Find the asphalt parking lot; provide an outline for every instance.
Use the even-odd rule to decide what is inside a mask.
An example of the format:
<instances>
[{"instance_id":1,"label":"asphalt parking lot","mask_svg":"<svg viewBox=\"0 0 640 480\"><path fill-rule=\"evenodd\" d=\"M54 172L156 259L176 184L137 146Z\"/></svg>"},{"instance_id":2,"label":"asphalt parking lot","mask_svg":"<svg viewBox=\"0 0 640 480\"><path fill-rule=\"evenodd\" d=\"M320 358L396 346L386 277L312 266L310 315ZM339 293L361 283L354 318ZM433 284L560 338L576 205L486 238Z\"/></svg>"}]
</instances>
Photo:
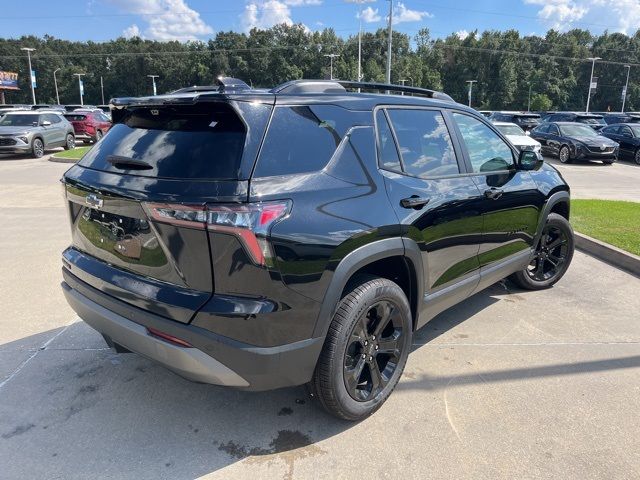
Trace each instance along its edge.
<instances>
[{"instance_id":1,"label":"asphalt parking lot","mask_svg":"<svg viewBox=\"0 0 640 480\"><path fill-rule=\"evenodd\" d=\"M68 166L41 160L0 158L0 293L0 479L48 478L76 479L95 478L450 478L461 479L530 478L621 479L640 478L640 296L640 280L578 252L569 272L554 289L541 292L521 292L508 282L499 283L434 319L416 335L414 348L398 390L375 416L357 424L338 422L313 406L300 387L258 394L190 383L162 368L133 354L117 355L107 349L99 335L79 321L64 300L60 290L60 253L69 241L69 230L57 180ZM628 180L628 200L639 193L640 167L622 163L607 167L595 164L560 166L576 196L588 196L587 172L611 175Z\"/></svg>"}]
</instances>

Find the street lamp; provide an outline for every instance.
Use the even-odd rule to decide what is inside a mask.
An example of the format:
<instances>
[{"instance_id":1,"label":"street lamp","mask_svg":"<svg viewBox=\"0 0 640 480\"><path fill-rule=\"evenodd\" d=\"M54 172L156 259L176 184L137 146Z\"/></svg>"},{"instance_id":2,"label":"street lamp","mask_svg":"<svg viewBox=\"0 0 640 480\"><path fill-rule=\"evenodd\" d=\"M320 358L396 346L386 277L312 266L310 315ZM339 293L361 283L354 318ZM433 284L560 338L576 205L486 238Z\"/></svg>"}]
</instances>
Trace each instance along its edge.
<instances>
[{"instance_id":1,"label":"street lamp","mask_svg":"<svg viewBox=\"0 0 640 480\"><path fill-rule=\"evenodd\" d=\"M388 26L388 39L387 54L386 77L386 83L389 84L391 83L391 63L392 41L392 28L393 6L393 0L388 0L390 3L389 7Z\"/></svg>"},{"instance_id":2,"label":"street lamp","mask_svg":"<svg viewBox=\"0 0 640 480\"><path fill-rule=\"evenodd\" d=\"M326 54L322 55L325 57L329 57L330 59L330 79L333 80L333 59L341 56L339 55L341 54L335 54L331 53L333 54Z\"/></svg>"},{"instance_id":3,"label":"street lamp","mask_svg":"<svg viewBox=\"0 0 640 480\"><path fill-rule=\"evenodd\" d=\"M61 105L60 104L58 89L56 74L60 69L61 68L56 68L53 73L54 79L54 84L56 96L57 105Z\"/></svg>"},{"instance_id":4,"label":"street lamp","mask_svg":"<svg viewBox=\"0 0 640 480\"><path fill-rule=\"evenodd\" d=\"M36 50L33 48L24 47L19 50L25 51L27 52L28 58L29 77L30 79L31 88L33 104L35 105L36 103L35 91L34 86L34 77L31 62L30 53Z\"/></svg>"},{"instance_id":5,"label":"street lamp","mask_svg":"<svg viewBox=\"0 0 640 480\"><path fill-rule=\"evenodd\" d=\"M465 82L469 84L468 97L468 106L471 107L472 93L472 88L474 83L477 83L477 80L468 80Z\"/></svg>"},{"instance_id":6,"label":"street lamp","mask_svg":"<svg viewBox=\"0 0 640 480\"><path fill-rule=\"evenodd\" d=\"M358 62L357 81L361 81L362 79L361 56L362 48L362 5L366 3L371 3L376 1L374 0L346 0L347 3L354 3L359 5L358 20L359 18L358 43Z\"/></svg>"},{"instance_id":7,"label":"street lamp","mask_svg":"<svg viewBox=\"0 0 640 480\"><path fill-rule=\"evenodd\" d=\"M626 82L622 95L622 107L621 112L624 113L625 104L627 93L631 66L629 65L624 65L624 67L628 69L627 72Z\"/></svg>"},{"instance_id":8,"label":"street lamp","mask_svg":"<svg viewBox=\"0 0 640 480\"><path fill-rule=\"evenodd\" d=\"M78 77L78 82L80 97L80 105L83 105L83 83L81 79L82 76L87 75L84 73L74 73L73 75Z\"/></svg>"},{"instance_id":9,"label":"street lamp","mask_svg":"<svg viewBox=\"0 0 640 480\"><path fill-rule=\"evenodd\" d=\"M157 75L148 75L146 76L152 79L153 87L153 95L155 96L157 95L156 84L156 80L154 80L160 76Z\"/></svg>"},{"instance_id":10,"label":"street lamp","mask_svg":"<svg viewBox=\"0 0 640 480\"><path fill-rule=\"evenodd\" d=\"M586 110L587 114L589 112L589 108L591 93L593 82L593 76L595 64L596 61L602 59L599 57L590 57L586 59L592 61L592 66L590 80L589 85L587 102L586 106Z\"/></svg>"}]
</instances>

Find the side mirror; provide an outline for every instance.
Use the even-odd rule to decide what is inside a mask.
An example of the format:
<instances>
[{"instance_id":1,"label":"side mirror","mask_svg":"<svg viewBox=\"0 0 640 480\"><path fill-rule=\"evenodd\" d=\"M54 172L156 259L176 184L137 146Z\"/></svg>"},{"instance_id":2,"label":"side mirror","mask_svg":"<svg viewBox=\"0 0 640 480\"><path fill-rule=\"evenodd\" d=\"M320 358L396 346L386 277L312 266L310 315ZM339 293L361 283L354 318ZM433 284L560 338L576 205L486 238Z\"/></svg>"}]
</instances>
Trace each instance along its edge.
<instances>
[{"instance_id":1,"label":"side mirror","mask_svg":"<svg viewBox=\"0 0 640 480\"><path fill-rule=\"evenodd\" d=\"M47 120L43 121L41 125L45 127L50 126L51 124L51 122Z\"/></svg>"},{"instance_id":2,"label":"side mirror","mask_svg":"<svg viewBox=\"0 0 640 480\"><path fill-rule=\"evenodd\" d=\"M518 167L520 170L524 170L528 171L537 170L543 165L544 161L543 157L538 153L531 150L523 150L519 152L518 161Z\"/></svg>"},{"instance_id":3,"label":"side mirror","mask_svg":"<svg viewBox=\"0 0 640 480\"><path fill-rule=\"evenodd\" d=\"M526 136L530 136L531 134L530 130L525 130L525 134Z\"/></svg>"}]
</instances>

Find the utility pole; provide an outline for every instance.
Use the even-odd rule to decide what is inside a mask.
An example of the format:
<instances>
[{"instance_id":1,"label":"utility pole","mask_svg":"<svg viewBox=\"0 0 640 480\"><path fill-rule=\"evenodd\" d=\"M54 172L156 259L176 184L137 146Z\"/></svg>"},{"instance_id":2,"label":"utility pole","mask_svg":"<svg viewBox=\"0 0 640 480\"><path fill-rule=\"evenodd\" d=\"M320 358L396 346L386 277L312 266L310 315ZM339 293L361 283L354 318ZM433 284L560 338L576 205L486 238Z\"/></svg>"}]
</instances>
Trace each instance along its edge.
<instances>
[{"instance_id":1,"label":"utility pole","mask_svg":"<svg viewBox=\"0 0 640 480\"><path fill-rule=\"evenodd\" d=\"M72 75L79 77L78 78L78 82L80 97L80 104L83 105L83 93L84 95L83 83L81 77L87 74L83 73L76 73Z\"/></svg>"},{"instance_id":2,"label":"utility pole","mask_svg":"<svg viewBox=\"0 0 640 480\"><path fill-rule=\"evenodd\" d=\"M35 106L36 102L35 91L34 85L35 77L32 67L30 55L35 49L31 48L24 47L19 50L26 51L28 56L28 62L29 74L32 96L33 103Z\"/></svg>"},{"instance_id":3,"label":"utility pole","mask_svg":"<svg viewBox=\"0 0 640 480\"><path fill-rule=\"evenodd\" d=\"M590 57L586 59L592 61L592 66L589 85L587 101L586 106L586 111L588 114L589 110L590 100L592 87L593 85L593 78L595 63L597 60L601 60L601 58L599 57Z\"/></svg>"},{"instance_id":4,"label":"utility pole","mask_svg":"<svg viewBox=\"0 0 640 480\"><path fill-rule=\"evenodd\" d=\"M400 81L403 87L405 86L405 82L408 80L405 79L399 79L399 83ZM404 92L401 92L401 95L404 96Z\"/></svg>"},{"instance_id":5,"label":"utility pole","mask_svg":"<svg viewBox=\"0 0 640 480\"><path fill-rule=\"evenodd\" d=\"M528 99L528 107L527 111L528 113L530 112L531 96L532 85L530 82L529 86Z\"/></svg>"},{"instance_id":6,"label":"utility pole","mask_svg":"<svg viewBox=\"0 0 640 480\"><path fill-rule=\"evenodd\" d=\"M153 95L156 96L157 94L156 85L156 81L154 80L160 76L157 75L148 75L146 76L152 79L153 87Z\"/></svg>"},{"instance_id":7,"label":"utility pole","mask_svg":"<svg viewBox=\"0 0 640 480\"><path fill-rule=\"evenodd\" d=\"M627 68L627 74L625 87L624 87L622 95L622 107L621 112L624 113L625 104L627 93L631 66L629 65L624 65L625 68Z\"/></svg>"},{"instance_id":8,"label":"utility pole","mask_svg":"<svg viewBox=\"0 0 640 480\"><path fill-rule=\"evenodd\" d=\"M333 80L333 59L341 56L339 55L341 54L335 54L331 53L333 54L325 54L322 56L330 58L330 79Z\"/></svg>"},{"instance_id":9,"label":"utility pole","mask_svg":"<svg viewBox=\"0 0 640 480\"><path fill-rule=\"evenodd\" d=\"M468 80L465 82L469 84L468 97L468 106L471 107L472 93L472 88L474 83L477 83L477 80Z\"/></svg>"},{"instance_id":10,"label":"utility pole","mask_svg":"<svg viewBox=\"0 0 640 480\"><path fill-rule=\"evenodd\" d=\"M102 101L102 105L105 105L104 95L104 91L103 78L104 77L100 76L101 94Z\"/></svg>"},{"instance_id":11,"label":"utility pole","mask_svg":"<svg viewBox=\"0 0 640 480\"><path fill-rule=\"evenodd\" d=\"M56 68L53 73L54 79L54 84L56 96L57 105L61 105L60 104L58 89L56 74L60 69L61 68Z\"/></svg>"},{"instance_id":12,"label":"utility pole","mask_svg":"<svg viewBox=\"0 0 640 480\"><path fill-rule=\"evenodd\" d=\"M392 41L392 28L393 6L393 0L388 0L390 3L389 9L388 24L388 41L387 54L386 77L386 83L389 84L391 83L391 63Z\"/></svg>"}]
</instances>

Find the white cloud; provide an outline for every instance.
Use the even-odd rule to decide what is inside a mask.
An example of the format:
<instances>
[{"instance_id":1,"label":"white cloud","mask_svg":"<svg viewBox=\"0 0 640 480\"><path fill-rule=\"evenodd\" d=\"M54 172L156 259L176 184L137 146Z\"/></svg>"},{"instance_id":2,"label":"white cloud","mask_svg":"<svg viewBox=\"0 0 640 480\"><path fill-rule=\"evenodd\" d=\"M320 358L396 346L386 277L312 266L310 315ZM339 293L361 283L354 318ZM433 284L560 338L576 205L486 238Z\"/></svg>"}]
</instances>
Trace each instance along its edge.
<instances>
[{"instance_id":1,"label":"white cloud","mask_svg":"<svg viewBox=\"0 0 640 480\"><path fill-rule=\"evenodd\" d=\"M246 32L250 31L252 28L265 29L269 28L275 25L283 24L292 25L291 10L285 1L297 1L295 0L268 0L266 1L254 1L247 4L244 11L240 16L240 22L242 30Z\"/></svg>"},{"instance_id":2,"label":"white cloud","mask_svg":"<svg viewBox=\"0 0 640 480\"><path fill-rule=\"evenodd\" d=\"M393 23L396 24L407 22L411 22L422 21L424 17L429 18L433 17L433 15L426 11L422 11L412 10L406 7L404 3L398 2L397 6L394 8L393 17Z\"/></svg>"},{"instance_id":3,"label":"white cloud","mask_svg":"<svg viewBox=\"0 0 640 480\"><path fill-rule=\"evenodd\" d=\"M126 38L141 37L142 39L142 35L141 32L139 28L136 24L133 24L122 31L122 36Z\"/></svg>"},{"instance_id":4,"label":"white cloud","mask_svg":"<svg viewBox=\"0 0 640 480\"><path fill-rule=\"evenodd\" d=\"M571 24L582 19L589 11L588 2L584 2L573 0L525 0L525 3L529 4L543 6L536 15L546 24L557 30L565 30L570 28Z\"/></svg>"},{"instance_id":5,"label":"white cloud","mask_svg":"<svg viewBox=\"0 0 640 480\"><path fill-rule=\"evenodd\" d=\"M369 6L356 14L356 18L360 18L366 23L372 23L379 22L382 18L380 14L378 9L374 9Z\"/></svg>"},{"instance_id":6,"label":"white cloud","mask_svg":"<svg viewBox=\"0 0 640 480\"><path fill-rule=\"evenodd\" d=\"M640 24L640 2L636 0L524 0L525 4L541 6L537 13L538 18L547 26L558 30L565 31L576 26L587 28L596 26L629 34L633 34Z\"/></svg>"},{"instance_id":7,"label":"white cloud","mask_svg":"<svg viewBox=\"0 0 640 480\"><path fill-rule=\"evenodd\" d=\"M469 35L469 32L465 29L461 30L460 30L455 33L457 37L461 40L465 40Z\"/></svg>"},{"instance_id":8,"label":"white cloud","mask_svg":"<svg viewBox=\"0 0 640 480\"><path fill-rule=\"evenodd\" d=\"M317 6L323 4L322 0L283 0L284 3L289 6Z\"/></svg>"},{"instance_id":9,"label":"white cloud","mask_svg":"<svg viewBox=\"0 0 640 480\"><path fill-rule=\"evenodd\" d=\"M130 13L141 15L142 19L147 22L148 26L144 31L144 36L148 38L165 41L170 40L186 41L195 40L201 37L213 34L213 29L202 20L199 13L188 6L185 0L107 0L121 10ZM140 28L134 24L126 29L123 34L130 33L134 31L141 35Z\"/></svg>"}]
</instances>

